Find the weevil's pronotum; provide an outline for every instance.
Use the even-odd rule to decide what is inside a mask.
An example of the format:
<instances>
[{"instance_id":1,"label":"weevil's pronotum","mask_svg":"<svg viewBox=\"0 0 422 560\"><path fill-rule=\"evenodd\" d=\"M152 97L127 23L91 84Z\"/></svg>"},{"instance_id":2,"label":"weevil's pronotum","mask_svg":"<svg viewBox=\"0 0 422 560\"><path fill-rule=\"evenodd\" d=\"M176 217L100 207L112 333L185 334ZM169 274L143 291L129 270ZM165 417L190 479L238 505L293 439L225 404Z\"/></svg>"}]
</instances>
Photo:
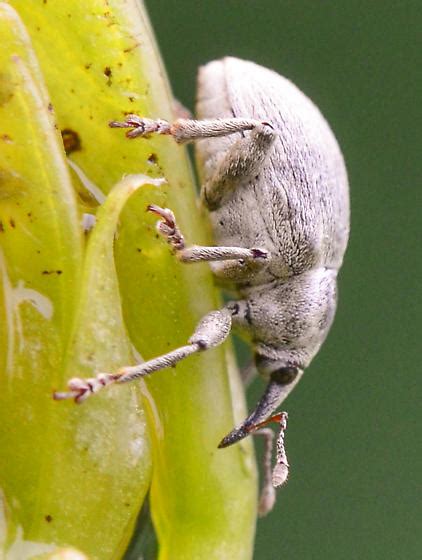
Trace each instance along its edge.
<instances>
[{"instance_id":1,"label":"weevil's pronotum","mask_svg":"<svg viewBox=\"0 0 422 560\"><path fill-rule=\"evenodd\" d=\"M286 481L288 465L284 450L285 413L270 417L297 383L327 335L335 315L337 274L342 262L349 234L349 207L347 175L342 155L333 133L315 105L291 82L272 71L252 63L234 58L226 58L208 64L200 69L198 78L197 119L179 119L172 123L129 115L124 122L112 122L110 126L129 128L128 138L147 136L154 133L171 135L178 143L196 141L196 155L202 183L201 200L209 212L216 246L187 246L171 210L151 205L148 209L160 217L157 227L182 262L209 261L216 277L236 289L238 299L207 315L201 320L187 345L137 366L124 368L115 374L100 374L91 380L73 379L69 382L69 393L56 394L57 398L74 398L78 402L112 382L126 382L170 366L192 354L222 344L233 327L242 332L252 341L257 371L269 381L264 395L247 418L221 440L219 447L226 447L255 432L273 419L280 423L277 460L272 482L277 485ZM262 507L262 511L271 507L270 498Z\"/></svg>"}]
</instances>

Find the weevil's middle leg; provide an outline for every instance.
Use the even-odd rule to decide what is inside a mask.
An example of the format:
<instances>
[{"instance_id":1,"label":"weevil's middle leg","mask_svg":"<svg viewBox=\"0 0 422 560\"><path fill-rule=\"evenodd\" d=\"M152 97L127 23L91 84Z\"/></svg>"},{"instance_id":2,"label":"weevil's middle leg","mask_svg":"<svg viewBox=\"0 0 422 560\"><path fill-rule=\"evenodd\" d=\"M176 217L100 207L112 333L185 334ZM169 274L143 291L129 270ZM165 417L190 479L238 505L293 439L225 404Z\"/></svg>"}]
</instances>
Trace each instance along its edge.
<instances>
[{"instance_id":1,"label":"weevil's middle leg","mask_svg":"<svg viewBox=\"0 0 422 560\"><path fill-rule=\"evenodd\" d=\"M258 264L265 266L268 262L270 256L267 250L260 248L229 247L211 246L195 246L186 247L184 237L178 227L173 212L169 209L159 207L155 205L148 205L148 211L152 212L162 218L157 223L157 231L166 238L168 242L176 252L179 259L183 262L190 263L202 261L206 261L211 262L229 260L252 261Z\"/></svg>"}]
</instances>

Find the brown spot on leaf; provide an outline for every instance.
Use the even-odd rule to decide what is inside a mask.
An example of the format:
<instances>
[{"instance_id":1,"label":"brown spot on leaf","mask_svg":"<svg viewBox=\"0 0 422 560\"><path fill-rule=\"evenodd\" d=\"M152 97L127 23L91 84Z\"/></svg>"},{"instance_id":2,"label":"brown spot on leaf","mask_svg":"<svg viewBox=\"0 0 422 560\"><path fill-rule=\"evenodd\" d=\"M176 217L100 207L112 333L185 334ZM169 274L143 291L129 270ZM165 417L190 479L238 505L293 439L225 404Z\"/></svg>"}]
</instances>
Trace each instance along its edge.
<instances>
[{"instance_id":1,"label":"brown spot on leaf","mask_svg":"<svg viewBox=\"0 0 422 560\"><path fill-rule=\"evenodd\" d=\"M71 129L62 129L61 133L66 156L75 151L81 150L81 141L78 133Z\"/></svg>"},{"instance_id":2,"label":"brown spot on leaf","mask_svg":"<svg viewBox=\"0 0 422 560\"><path fill-rule=\"evenodd\" d=\"M51 515L49 514L48 513L45 517L45 520L49 523L51 523L53 519Z\"/></svg>"},{"instance_id":3,"label":"brown spot on leaf","mask_svg":"<svg viewBox=\"0 0 422 560\"><path fill-rule=\"evenodd\" d=\"M158 162L158 157L156 153L150 153L147 159L148 163L153 164L157 164Z\"/></svg>"},{"instance_id":4,"label":"brown spot on leaf","mask_svg":"<svg viewBox=\"0 0 422 560\"><path fill-rule=\"evenodd\" d=\"M12 75L7 73L0 72L0 105L5 105L13 98L15 86Z\"/></svg>"},{"instance_id":5,"label":"brown spot on leaf","mask_svg":"<svg viewBox=\"0 0 422 560\"><path fill-rule=\"evenodd\" d=\"M110 86L112 82L112 71L110 67L108 66L106 66L103 71L105 76L107 77L107 85L109 85Z\"/></svg>"},{"instance_id":6,"label":"brown spot on leaf","mask_svg":"<svg viewBox=\"0 0 422 560\"><path fill-rule=\"evenodd\" d=\"M54 274L61 275L63 271L61 270L45 270L41 272L43 273L41 274L46 275L52 275Z\"/></svg>"},{"instance_id":7,"label":"brown spot on leaf","mask_svg":"<svg viewBox=\"0 0 422 560\"><path fill-rule=\"evenodd\" d=\"M140 46L142 44L139 42L135 42L135 44L133 46L125 48L123 51L123 52L128 53Z\"/></svg>"}]
</instances>

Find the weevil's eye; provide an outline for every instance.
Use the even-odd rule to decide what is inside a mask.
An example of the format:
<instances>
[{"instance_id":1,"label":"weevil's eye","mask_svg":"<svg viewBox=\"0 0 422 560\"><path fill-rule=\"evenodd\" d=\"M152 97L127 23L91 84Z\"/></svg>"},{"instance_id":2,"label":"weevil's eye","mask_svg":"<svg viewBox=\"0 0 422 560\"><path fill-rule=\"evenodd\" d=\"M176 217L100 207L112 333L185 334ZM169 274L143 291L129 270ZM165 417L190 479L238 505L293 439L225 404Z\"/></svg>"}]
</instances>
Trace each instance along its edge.
<instances>
[{"instance_id":1,"label":"weevil's eye","mask_svg":"<svg viewBox=\"0 0 422 560\"><path fill-rule=\"evenodd\" d=\"M281 385L286 385L291 383L296 378L299 371L299 368L295 366L286 366L288 367L283 367L276 370L271 373L270 379Z\"/></svg>"},{"instance_id":2,"label":"weevil's eye","mask_svg":"<svg viewBox=\"0 0 422 560\"><path fill-rule=\"evenodd\" d=\"M297 376L301 368L292 365L286 366L280 366L280 363L276 360L267 357L260 354L255 354L255 363L258 370L261 375L268 380L274 381L276 383L282 385L287 385L293 382Z\"/></svg>"}]
</instances>

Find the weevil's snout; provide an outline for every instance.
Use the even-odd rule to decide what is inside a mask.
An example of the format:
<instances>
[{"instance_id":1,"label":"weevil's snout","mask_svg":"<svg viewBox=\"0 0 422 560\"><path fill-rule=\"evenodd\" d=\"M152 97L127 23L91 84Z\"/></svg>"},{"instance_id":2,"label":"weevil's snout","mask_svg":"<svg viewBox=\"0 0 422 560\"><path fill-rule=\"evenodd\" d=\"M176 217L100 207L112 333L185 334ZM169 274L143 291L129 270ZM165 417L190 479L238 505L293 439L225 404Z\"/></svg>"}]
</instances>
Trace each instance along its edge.
<instances>
[{"instance_id":1,"label":"weevil's snout","mask_svg":"<svg viewBox=\"0 0 422 560\"><path fill-rule=\"evenodd\" d=\"M245 421L239 428L234 429L227 435L222 439L217 448L224 448L236 443L250 434L251 431L253 431L253 425L249 428Z\"/></svg>"},{"instance_id":2,"label":"weevil's snout","mask_svg":"<svg viewBox=\"0 0 422 560\"><path fill-rule=\"evenodd\" d=\"M243 439L256 430L262 427L286 397L292 388L298 381L303 372L299 367L292 366L278 368L270 374L270 380L262 397L258 403L255 409L245 420L240 426L234 429L222 439L218 446L220 448L227 447Z\"/></svg>"}]
</instances>

